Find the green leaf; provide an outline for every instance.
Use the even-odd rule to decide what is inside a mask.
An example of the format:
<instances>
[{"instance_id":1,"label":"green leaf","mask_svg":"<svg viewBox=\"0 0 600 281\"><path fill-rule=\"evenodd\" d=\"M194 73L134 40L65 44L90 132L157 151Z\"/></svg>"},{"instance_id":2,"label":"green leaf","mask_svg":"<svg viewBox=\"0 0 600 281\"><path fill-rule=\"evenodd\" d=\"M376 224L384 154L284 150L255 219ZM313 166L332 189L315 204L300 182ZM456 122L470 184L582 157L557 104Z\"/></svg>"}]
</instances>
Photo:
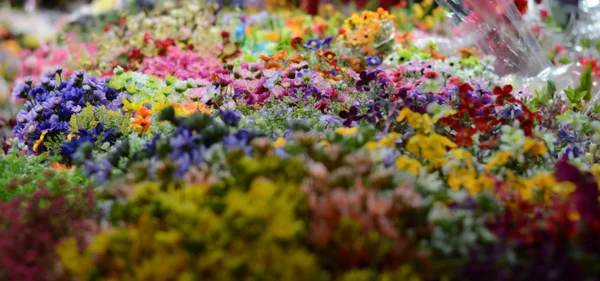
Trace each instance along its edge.
<instances>
[{"instance_id":1,"label":"green leaf","mask_svg":"<svg viewBox=\"0 0 600 281\"><path fill-rule=\"evenodd\" d=\"M580 83L579 87L574 90L579 93L586 91L585 92L587 93L581 97L587 101L591 100L591 96L593 84L592 83L592 66L588 64L585 70L582 74L580 78Z\"/></svg>"},{"instance_id":2,"label":"green leaf","mask_svg":"<svg viewBox=\"0 0 600 281\"><path fill-rule=\"evenodd\" d=\"M560 58L559 61L562 64L567 64L571 63L571 60L568 58L564 56Z\"/></svg>"},{"instance_id":3,"label":"green leaf","mask_svg":"<svg viewBox=\"0 0 600 281\"><path fill-rule=\"evenodd\" d=\"M554 82L549 80L547 83L547 93L550 95L551 99L554 98L556 91L557 90Z\"/></svg>"},{"instance_id":4,"label":"green leaf","mask_svg":"<svg viewBox=\"0 0 600 281\"><path fill-rule=\"evenodd\" d=\"M575 95L575 91L569 86L568 88L564 90L565 94L568 99L570 103L574 103L575 101L574 102Z\"/></svg>"},{"instance_id":5,"label":"green leaf","mask_svg":"<svg viewBox=\"0 0 600 281\"><path fill-rule=\"evenodd\" d=\"M580 42L582 46L586 49L589 49L591 47L591 43L590 40L586 39L581 39Z\"/></svg>"},{"instance_id":6,"label":"green leaf","mask_svg":"<svg viewBox=\"0 0 600 281\"><path fill-rule=\"evenodd\" d=\"M600 40L597 40L595 43L595 47L598 52L600 52Z\"/></svg>"}]
</instances>

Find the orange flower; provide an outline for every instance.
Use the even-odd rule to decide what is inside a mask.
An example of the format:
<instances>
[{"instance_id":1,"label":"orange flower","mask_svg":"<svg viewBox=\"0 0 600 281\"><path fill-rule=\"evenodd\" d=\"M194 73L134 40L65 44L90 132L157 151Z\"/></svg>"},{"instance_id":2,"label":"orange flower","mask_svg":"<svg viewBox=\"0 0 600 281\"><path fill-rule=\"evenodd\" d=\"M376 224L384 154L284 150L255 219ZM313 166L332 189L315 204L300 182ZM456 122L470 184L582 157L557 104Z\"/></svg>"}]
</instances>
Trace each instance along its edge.
<instances>
[{"instance_id":1,"label":"orange flower","mask_svg":"<svg viewBox=\"0 0 600 281\"><path fill-rule=\"evenodd\" d=\"M447 58L449 57L446 55L442 55L438 53L434 50L431 50L430 54L432 57L433 58L438 60L442 60L442 61L446 59Z\"/></svg>"},{"instance_id":2,"label":"orange flower","mask_svg":"<svg viewBox=\"0 0 600 281\"><path fill-rule=\"evenodd\" d=\"M358 73L359 73L364 70L364 64L363 60L359 59L355 57L351 57L351 58L344 59L351 65L352 70L353 70Z\"/></svg>"},{"instance_id":3,"label":"orange flower","mask_svg":"<svg viewBox=\"0 0 600 281\"><path fill-rule=\"evenodd\" d=\"M276 32L273 31L273 32L268 33L266 36L267 39L273 41L273 42L277 42L279 41L279 37Z\"/></svg>"},{"instance_id":4,"label":"orange flower","mask_svg":"<svg viewBox=\"0 0 600 281\"><path fill-rule=\"evenodd\" d=\"M402 44L410 42L413 38L413 36L411 32L397 32L395 38L397 42Z\"/></svg>"},{"instance_id":5,"label":"orange flower","mask_svg":"<svg viewBox=\"0 0 600 281\"><path fill-rule=\"evenodd\" d=\"M151 120L150 111L147 107L142 107L141 109L136 112L136 116L134 120L131 123L134 127L139 133L143 132L149 129L151 124Z\"/></svg>"},{"instance_id":6,"label":"orange flower","mask_svg":"<svg viewBox=\"0 0 600 281\"><path fill-rule=\"evenodd\" d=\"M273 61L271 62L269 62L266 66L267 69L271 69L282 70L283 68L283 67L279 62Z\"/></svg>"},{"instance_id":7,"label":"orange flower","mask_svg":"<svg viewBox=\"0 0 600 281\"><path fill-rule=\"evenodd\" d=\"M474 51L472 49L468 48L463 48L459 50L458 49L457 53L464 57L469 57L474 55Z\"/></svg>"},{"instance_id":8,"label":"orange flower","mask_svg":"<svg viewBox=\"0 0 600 281\"><path fill-rule=\"evenodd\" d=\"M280 50L280 51L276 53L273 57L274 61L275 60L281 61L284 60L287 55L287 52L284 50Z\"/></svg>"},{"instance_id":9,"label":"orange flower","mask_svg":"<svg viewBox=\"0 0 600 281\"><path fill-rule=\"evenodd\" d=\"M373 47L369 46L365 46L360 49L360 50L362 53L368 56L373 56L377 55L377 50Z\"/></svg>"},{"instance_id":10,"label":"orange flower","mask_svg":"<svg viewBox=\"0 0 600 281\"><path fill-rule=\"evenodd\" d=\"M263 60L267 62L274 59L272 58L274 57L270 57L265 55L261 55L260 54L259 59Z\"/></svg>"},{"instance_id":11,"label":"orange flower","mask_svg":"<svg viewBox=\"0 0 600 281\"><path fill-rule=\"evenodd\" d=\"M330 50L326 50L322 51L318 51L317 55L318 55L329 64L332 65L337 64L337 57L336 53Z\"/></svg>"},{"instance_id":12,"label":"orange flower","mask_svg":"<svg viewBox=\"0 0 600 281\"><path fill-rule=\"evenodd\" d=\"M69 170L72 168L65 165L55 162L50 165L51 169L52 168L59 172L66 171L64 170Z\"/></svg>"},{"instance_id":13,"label":"orange flower","mask_svg":"<svg viewBox=\"0 0 600 281\"><path fill-rule=\"evenodd\" d=\"M302 46L303 42L303 41L302 37L294 37L293 39L292 37L290 44L291 46L294 50L298 48L298 46Z\"/></svg>"}]
</instances>

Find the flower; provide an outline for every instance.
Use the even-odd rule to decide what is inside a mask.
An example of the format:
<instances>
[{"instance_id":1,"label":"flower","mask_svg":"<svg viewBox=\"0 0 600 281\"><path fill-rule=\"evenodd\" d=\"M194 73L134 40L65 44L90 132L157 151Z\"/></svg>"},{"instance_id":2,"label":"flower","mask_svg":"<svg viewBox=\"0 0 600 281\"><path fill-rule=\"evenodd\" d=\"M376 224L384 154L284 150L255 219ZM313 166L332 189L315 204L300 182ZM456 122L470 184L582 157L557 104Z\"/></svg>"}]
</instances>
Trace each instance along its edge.
<instances>
[{"instance_id":1,"label":"flower","mask_svg":"<svg viewBox=\"0 0 600 281\"><path fill-rule=\"evenodd\" d=\"M447 148L451 148L456 147L456 144L451 141L447 138L436 134L431 134L427 136L420 134L418 134L411 137L408 141L406 146L406 150L417 156L429 160L438 160L446 155Z\"/></svg>"},{"instance_id":2,"label":"flower","mask_svg":"<svg viewBox=\"0 0 600 281\"><path fill-rule=\"evenodd\" d=\"M377 56L368 56L370 57L366 57L366 64L370 66L379 66L381 63L381 59Z\"/></svg>"},{"instance_id":3,"label":"flower","mask_svg":"<svg viewBox=\"0 0 600 281\"><path fill-rule=\"evenodd\" d=\"M395 162L396 166L399 170L404 170L414 175L418 175L419 174L419 170L422 168L422 164L417 160L409 157L405 155L401 155L401 156L397 158Z\"/></svg>"},{"instance_id":4,"label":"flower","mask_svg":"<svg viewBox=\"0 0 600 281\"><path fill-rule=\"evenodd\" d=\"M309 39L304 45L305 48L312 50L316 50L320 49L321 45L321 41L318 39Z\"/></svg>"},{"instance_id":5,"label":"flower","mask_svg":"<svg viewBox=\"0 0 600 281\"><path fill-rule=\"evenodd\" d=\"M286 141L285 139L280 137L280 138L277 139L273 144L274 147L279 148L280 148L286 145Z\"/></svg>"},{"instance_id":6,"label":"flower","mask_svg":"<svg viewBox=\"0 0 600 281\"><path fill-rule=\"evenodd\" d=\"M137 132L139 133L148 132L149 129L151 124L151 120L150 111L149 109L145 107L141 107L136 113L136 115L134 119L131 123L134 127Z\"/></svg>"},{"instance_id":7,"label":"flower","mask_svg":"<svg viewBox=\"0 0 600 281\"><path fill-rule=\"evenodd\" d=\"M353 127L349 128L337 128L335 131L336 133L341 135L344 136L348 136L356 134L358 131L358 127Z\"/></svg>"},{"instance_id":8,"label":"flower","mask_svg":"<svg viewBox=\"0 0 600 281\"><path fill-rule=\"evenodd\" d=\"M428 114L424 114L416 113L412 112L408 107L402 109L397 118L397 121L400 122L407 120L409 126L420 132L424 134L429 134L434 122L429 116Z\"/></svg>"}]
</instances>

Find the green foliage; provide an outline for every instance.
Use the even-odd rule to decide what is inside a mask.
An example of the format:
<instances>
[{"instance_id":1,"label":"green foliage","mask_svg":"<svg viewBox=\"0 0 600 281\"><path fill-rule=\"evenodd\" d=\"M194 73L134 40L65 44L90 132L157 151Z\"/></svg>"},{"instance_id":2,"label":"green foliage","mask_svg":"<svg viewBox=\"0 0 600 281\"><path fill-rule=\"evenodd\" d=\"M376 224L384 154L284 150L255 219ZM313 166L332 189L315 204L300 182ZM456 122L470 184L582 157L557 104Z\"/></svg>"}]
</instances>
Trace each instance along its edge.
<instances>
[{"instance_id":1,"label":"green foliage","mask_svg":"<svg viewBox=\"0 0 600 281\"><path fill-rule=\"evenodd\" d=\"M570 86L564 90L566 96L571 106L575 107L580 105L582 101L589 101L592 97L592 89L593 85L592 78L592 68L589 64L585 70L582 74L580 78L580 85L574 89Z\"/></svg>"},{"instance_id":2,"label":"green foliage","mask_svg":"<svg viewBox=\"0 0 600 281\"><path fill-rule=\"evenodd\" d=\"M48 166L55 160L46 156L25 156L19 155L17 151L13 150L8 153L5 157L0 157L0 169L3 173L0 173L0 201L6 201L19 196L28 196L34 193L41 182L52 191L60 191L69 186L83 186L91 182L91 179L83 174L79 169L73 168L72 170L58 171Z\"/></svg>"},{"instance_id":3,"label":"green foliage","mask_svg":"<svg viewBox=\"0 0 600 281\"><path fill-rule=\"evenodd\" d=\"M587 101L591 100L592 94L592 89L593 85L592 78L592 66L588 64L585 70L580 77L580 84L578 88L576 88L576 92L580 93L585 92L583 99Z\"/></svg>"}]
</instances>

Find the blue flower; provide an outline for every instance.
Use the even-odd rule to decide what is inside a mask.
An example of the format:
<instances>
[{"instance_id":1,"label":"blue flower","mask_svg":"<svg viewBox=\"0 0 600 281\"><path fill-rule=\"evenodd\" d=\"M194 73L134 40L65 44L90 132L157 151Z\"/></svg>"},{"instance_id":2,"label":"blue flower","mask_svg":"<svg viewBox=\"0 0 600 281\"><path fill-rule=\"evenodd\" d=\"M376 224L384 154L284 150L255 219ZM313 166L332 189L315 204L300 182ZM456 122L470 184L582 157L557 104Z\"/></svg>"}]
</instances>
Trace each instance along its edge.
<instances>
[{"instance_id":1,"label":"blue flower","mask_svg":"<svg viewBox=\"0 0 600 281\"><path fill-rule=\"evenodd\" d=\"M296 76L295 81L297 83L308 82L311 80L314 73L311 69L303 69L301 70L296 72Z\"/></svg>"},{"instance_id":2,"label":"blue flower","mask_svg":"<svg viewBox=\"0 0 600 281\"><path fill-rule=\"evenodd\" d=\"M275 84L280 77L281 77L282 73L281 71L276 71L273 76L268 79L267 80L263 86L270 90L275 86Z\"/></svg>"},{"instance_id":3,"label":"blue flower","mask_svg":"<svg viewBox=\"0 0 600 281\"><path fill-rule=\"evenodd\" d=\"M219 114L222 121L227 125L233 127L237 126L237 125L241 118L241 114L237 113L239 112L226 110L224 111L220 111Z\"/></svg>"},{"instance_id":4,"label":"blue flower","mask_svg":"<svg viewBox=\"0 0 600 281\"><path fill-rule=\"evenodd\" d=\"M379 66L381 63L381 59L377 56L370 56L366 57L366 64L369 66Z\"/></svg>"},{"instance_id":5,"label":"blue flower","mask_svg":"<svg viewBox=\"0 0 600 281\"><path fill-rule=\"evenodd\" d=\"M304 46L305 46L305 48L312 50L318 50L321 46L322 45L320 40L318 39L311 39L307 41Z\"/></svg>"},{"instance_id":6,"label":"blue flower","mask_svg":"<svg viewBox=\"0 0 600 281\"><path fill-rule=\"evenodd\" d=\"M322 47L325 49L330 49L331 47L331 43L333 39L333 37L331 36L327 36L322 42Z\"/></svg>"},{"instance_id":7,"label":"blue flower","mask_svg":"<svg viewBox=\"0 0 600 281\"><path fill-rule=\"evenodd\" d=\"M245 38L246 32L245 34L246 26L246 25L242 23L243 24L239 24L233 32L232 34L235 41L240 42L244 40Z\"/></svg>"}]
</instances>

